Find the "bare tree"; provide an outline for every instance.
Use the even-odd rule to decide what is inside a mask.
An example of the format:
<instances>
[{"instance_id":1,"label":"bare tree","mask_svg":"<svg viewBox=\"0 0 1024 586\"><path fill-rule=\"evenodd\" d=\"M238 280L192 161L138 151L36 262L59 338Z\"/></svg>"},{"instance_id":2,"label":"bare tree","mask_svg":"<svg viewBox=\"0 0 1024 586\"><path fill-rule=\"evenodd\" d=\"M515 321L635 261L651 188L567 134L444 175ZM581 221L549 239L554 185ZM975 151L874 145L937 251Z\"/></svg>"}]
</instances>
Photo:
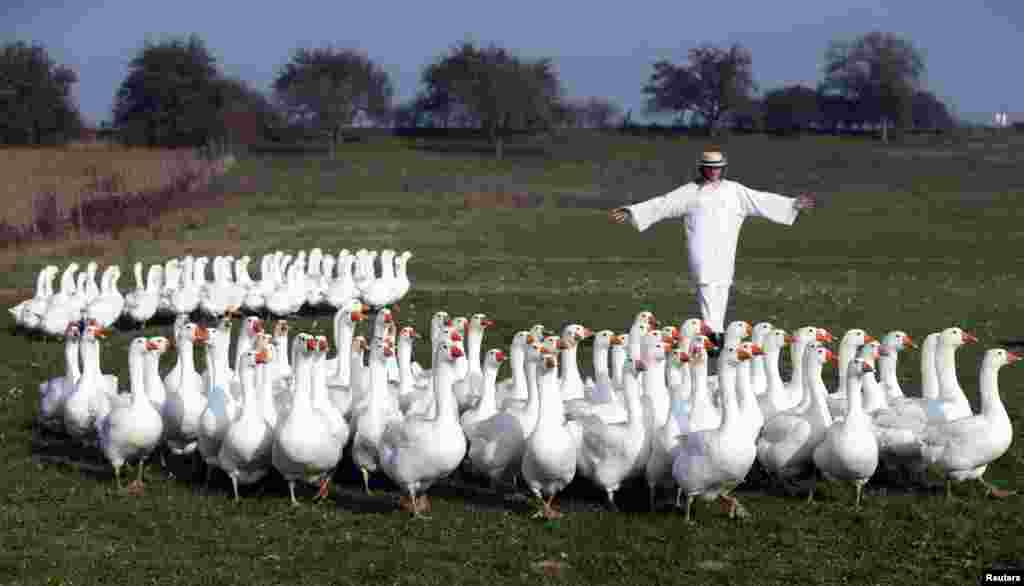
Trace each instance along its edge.
<instances>
[{"instance_id":1,"label":"bare tree","mask_svg":"<svg viewBox=\"0 0 1024 586\"><path fill-rule=\"evenodd\" d=\"M289 62L284 65L273 83L275 94L293 118L310 121L330 135L332 148L338 143L343 128L351 124L360 112L375 122L384 122L390 119L394 89L387 73L363 53L355 50L327 47L312 49L296 49Z\"/></svg>"},{"instance_id":2,"label":"bare tree","mask_svg":"<svg viewBox=\"0 0 1024 586\"><path fill-rule=\"evenodd\" d=\"M871 120L881 122L883 131L883 141L888 141L888 127L892 121L903 127L912 121L913 97L918 90L925 68L922 54L907 40L890 33L872 32L848 42L835 41L830 44L825 55L825 74L824 89L856 101L860 110Z\"/></svg>"},{"instance_id":3,"label":"bare tree","mask_svg":"<svg viewBox=\"0 0 1024 586\"><path fill-rule=\"evenodd\" d=\"M619 105L606 99L597 97L591 97L582 102L582 111L586 126L592 128L607 129L617 125L620 121L622 116L622 110Z\"/></svg>"},{"instance_id":4,"label":"bare tree","mask_svg":"<svg viewBox=\"0 0 1024 586\"><path fill-rule=\"evenodd\" d=\"M689 111L698 114L706 121L709 133L713 135L723 118L745 105L756 88L752 73L752 57L750 51L735 43L728 50L707 45L690 50L688 64L679 66L666 61L656 61L649 83L644 86L643 93L648 94L647 108L648 112L674 112L681 115Z\"/></svg>"}]
</instances>

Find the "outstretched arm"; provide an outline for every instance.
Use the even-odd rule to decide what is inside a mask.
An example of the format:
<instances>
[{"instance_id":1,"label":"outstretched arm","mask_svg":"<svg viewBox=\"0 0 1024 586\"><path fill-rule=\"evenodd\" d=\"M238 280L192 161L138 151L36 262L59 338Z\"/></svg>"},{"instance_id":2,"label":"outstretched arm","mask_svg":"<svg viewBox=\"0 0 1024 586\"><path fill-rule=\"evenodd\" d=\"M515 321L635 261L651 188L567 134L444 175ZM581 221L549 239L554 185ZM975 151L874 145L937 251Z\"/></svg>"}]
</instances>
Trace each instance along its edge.
<instances>
[{"instance_id":1,"label":"outstretched arm","mask_svg":"<svg viewBox=\"0 0 1024 586\"><path fill-rule=\"evenodd\" d=\"M646 230L650 225L667 218L681 217L685 214L688 203L692 197L690 186L684 185L669 193L631 206L619 207L609 210L609 219L614 223L621 224L629 221L640 231Z\"/></svg>"},{"instance_id":2,"label":"outstretched arm","mask_svg":"<svg viewBox=\"0 0 1024 586\"><path fill-rule=\"evenodd\" d=\"M810 194L803 194L795 198L788 197L772 193L758 191L739 185L738 187L740 199L746 215L766 218L774 222L789 225L794 223L800 210L812 208L816 206L816 198Z\"/></svg>"}]
</instances>

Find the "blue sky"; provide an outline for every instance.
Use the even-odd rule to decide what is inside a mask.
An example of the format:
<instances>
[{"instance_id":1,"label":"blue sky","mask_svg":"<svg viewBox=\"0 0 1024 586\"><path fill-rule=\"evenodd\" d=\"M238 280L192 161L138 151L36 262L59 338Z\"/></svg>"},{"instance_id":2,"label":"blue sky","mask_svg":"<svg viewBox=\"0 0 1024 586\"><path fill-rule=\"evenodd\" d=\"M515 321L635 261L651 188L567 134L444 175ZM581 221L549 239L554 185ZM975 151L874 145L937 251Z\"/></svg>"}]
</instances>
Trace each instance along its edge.
<instances>
[{"instance_id":1,"label":"blue sky","mask_svg":"<svg viewBox=\"0 0 1024 586\"><path fill-rule=\"evenodd\" d=\"M167 35L200 34L225 71L265 89L294 47L331 44L363 49L391 74L400 100L415 94L422 66L466 37L482 43L495 42L528 57L553 57L569 96L605 96L640 115L643 102L642 88L658 58L683 63L688 49L705 42L723 46L737 41L752 51L755 78L763 91L796 82L815 84L821 77L822 57L829 40L851 38L876 29L905 36L925 53L927 86L963 117L989 119L998 107L1024 113L1024 77L1020 76L1016 55L1024 46L1024 3L1017 0L980 0L952 3L948 9L933 1L907 0L901 2L793 0L750 3L707 3L632 1L612 9L613 3L527 0L499 3L459 0L444 2L390 2L296 1L261 5L255 2L178 0L167 2L83 0L71 3L48 0L0 0L0 39L43 43L57 62L72 66L81 76L76 92L83 113L92 122L108 118L113 97L131 59L146 39L157 40Z\"/></svg>"}]
</instances>

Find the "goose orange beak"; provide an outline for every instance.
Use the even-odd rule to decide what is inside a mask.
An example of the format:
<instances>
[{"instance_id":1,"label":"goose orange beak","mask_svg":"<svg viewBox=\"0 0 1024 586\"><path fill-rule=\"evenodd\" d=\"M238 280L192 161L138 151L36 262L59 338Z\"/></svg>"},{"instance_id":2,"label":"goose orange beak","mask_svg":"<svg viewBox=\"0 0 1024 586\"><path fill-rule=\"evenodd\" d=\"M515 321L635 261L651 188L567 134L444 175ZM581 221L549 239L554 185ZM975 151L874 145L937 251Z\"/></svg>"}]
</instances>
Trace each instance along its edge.
<instances>
[{"instance_id":1,"label":"goose orange beak","mask_svg":"<svg viewBox=\"0 0 1024 586\"><path fill-rule=\"evenodd\" d=\"M492 327L496 325L496 322L492 319L486 319L482 320L481 325L486 328Z\"/></svg>"},{"instance_id":2,"label":"goose orange beak","mask_svg":"<svg viewBox=\"0 0 1024 586\"><path fill-rule=\"evenodd\" d=\"M905 334L904 338L906 345L907 345L912 348L917 348L916 344L913 340L911 336Z\"/></svg>"},{"instance_id":3,"label":"goose orange beak","mask_svg":"<svg viewBox=\"0 0 1024 586\"><path fill-rule=\"evenodd\" d=\"M963 343L978 343L978 338L971 334L965 331L963 334Z\"/></svg>"},{"instance_id":4,"label":"goose orange beak","mask_svg":"<svg viewBox=\"0 0 1024 586\"><path fill-rule=\"evenodd\" d=\"M766 354L765 353L763 349L760 345L756 344L754 344L752 348L752 352L754 356L762 355Z\"/></svg>"},{"instance_id":5,"label":"goose orange beak","mask_svg":"<svg viewBox=\"0 0 1024 586\"><path fill-rule=\"evenodd\" d=\"M874 337L870 335L866 335L865 338L865 343L870 343L876 340L875 339Z\"/></svg>"},{"instance_id":6,"label":"goose orange beak","mask_svg":"<svg viewBox=\"0 0 1024 586\"><path fill-rule=\"evenodd\" d=\"M837 358L835 354L829 349L826 349L826 361L832 363L833 365L837 364Z\"/></svg>"},{"instance_id":7,"label":"goose orange beak","mask_svg":"<svg viewBox=\"0 0 1024 586\"><path fill-rule=\"evenodd\" d=\"M146 349L149 350L155 350L159 348L160 346L157 342L149 340L147 340L146 343Z\"/></svg>"},{"instance_id":8,"label":"goose orange beak","mask_svg":"<svg viewBox=\"0 0 1024 586\"><path fill-rule=\"evenodd\" d=\"M318 347L319 345L319 350L323 352L327 352L329 349L329 342L326 340L319 340Z\"/></svg>"},{"instance_id":9,"label":"goose orange beak","mask_svg":"<svg viewBox=\"0 0 1024 586\"><path fill-rule=\"evenodd\" d=\"M1006 363L1011 364L1020 360L1021 360L1021 356L1020 355L1013 352L1007 352L1007 357L1008 359Z\"/></svg>"},{"instance_id":10,"label":"goose orange beak","mask_svg":"<svg viewBox=\"0 0 1024 586\"><path fill-rule=\"evenodd\" d=\"M308 339L306 343L306 346L307 350L311 351L315 351L317 348L317 343L315 339Z\"/></svg>"},{"instance_id":11,"label":"goose orange beak","mask_svg":"<svg viewBox=\"0 0 1024 586\"><path fill-rule=\"evenodd\" d=\"M534 345L536 342L536 340L532 334L528 334L526 338L526 343L529 345Z\"/></svg>"},{"instance_id":12,"label":"goose orange beak","mask_svg":"<svg viewBox=\"0 0 1024 586\"><path fill-rule=\"evenodd\" d=\"M701 320L701 324L700 329L701 334L705 336L710 336L713 332L709 325L703 320Z\"/></svg>"},{"instance_id":13,"label":"goose orange beak","mask_svg":"<svg viewBox=\"0 0 1024 586\"><path fill-rule=\"evenodd\" d=\"M784 336L784 345L788 345L787 346L792 344L794 339L792 335L788 334Z\"/></svg>"},{"instance_id":14,"label":"goose orange beak","mask_svg":"<svg viewBox=\"0 0 1024 586\"><path fill-rule=\"evenodd\" d=\"M456 331L451 332L450 340L458 342L463 340L462 336Z\"/></svg>"},{"instance_id":15,"label":"goose orange beak","mask_svg":"<svg viewBox=\"0 0 1024 586\"><path fill-rule=\"evenodd\" d=\"M266 364L272 360L268 351L264 349L256 353L255 358L257 364Z\"/></svg>"},{"instance_id":16,"label":"goose orange beak","mask_svg":"<svg viewBox=\"0 0 1024 586\"><path fill-rule=\"evenodd\" d=\"M739 350L737 353L737 357L741 360L748 360L752 358L752 355L745 350Z\"/></svg>"},{"instance_id":17,"label":"goose orange beak","mask_svg":"<svg viewBox=\"0 0 1024 586\"><path fill-rule=\"evenodd\" d=\"M496 360L500 363L505 361L506 357L503 351L497 351L495 355Z\"/></svg>"}]
</instances>

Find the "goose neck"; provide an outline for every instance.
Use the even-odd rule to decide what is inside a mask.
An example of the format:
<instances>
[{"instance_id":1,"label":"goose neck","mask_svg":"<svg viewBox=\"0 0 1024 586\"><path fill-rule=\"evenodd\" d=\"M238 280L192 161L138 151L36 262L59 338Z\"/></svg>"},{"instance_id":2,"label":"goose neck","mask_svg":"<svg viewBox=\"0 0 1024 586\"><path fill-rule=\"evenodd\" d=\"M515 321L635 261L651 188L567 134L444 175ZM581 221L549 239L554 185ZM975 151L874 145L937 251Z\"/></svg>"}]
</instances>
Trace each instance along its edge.
<instances>
[{"instance_id":1,"label":"goose neck","mask_svg":"<svg viewBox=\"0 0 1024 586\"><path fill-rule=\"evenodd\" d=\"M550 428L561 426L564 418L564 409L558 382L557 368L543 368L544 372L538 375L538 387L540 399L537 429Z\"/></svg>"},{"instance_id":2,"label":"goose neck","mask_svg":"<svg viewBox=\"0 0 1024 586\"><path fill-rule=\"evenodd\" d=\"M999 394L998 383L998 376L999 366L993 362L992 358L987 355L983 361L979 376L979 391L981 399L981 413L986 416L1001 414L1005 417L1007 412Z\"/></svg>"}]
</instances>

